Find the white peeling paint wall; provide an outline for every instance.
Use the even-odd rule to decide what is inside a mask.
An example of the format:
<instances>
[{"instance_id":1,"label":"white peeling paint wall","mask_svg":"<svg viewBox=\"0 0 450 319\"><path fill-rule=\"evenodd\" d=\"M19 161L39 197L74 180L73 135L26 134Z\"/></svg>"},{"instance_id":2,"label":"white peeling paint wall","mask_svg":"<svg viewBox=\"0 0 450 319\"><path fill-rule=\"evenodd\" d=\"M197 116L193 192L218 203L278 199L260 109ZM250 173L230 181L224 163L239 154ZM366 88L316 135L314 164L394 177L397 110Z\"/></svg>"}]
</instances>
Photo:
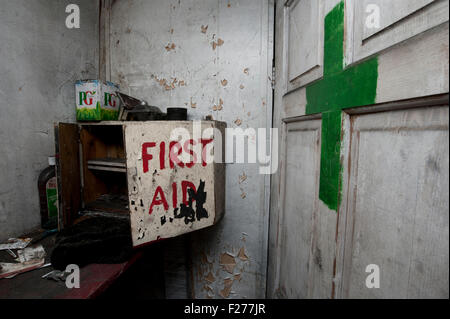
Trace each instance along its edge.
<instances>
[{"instance_id":1,"label":"white peeling paint wall","mask_svg":"<svg viewBox=\"0 0 450 319\"><path fill-rule=\"evenodd\" d=\"M17 236L40 224L39 202L37 180L40 172L48 166L47 157L54 154L54 144L53 123L60 121L75 122L74 81L81 78L96 78L98 71L98 2L90 0L64 1L32 0L0 0L0 155L0 240L13 236ZM65 8L69 3L78 3L81 11L81 28L68 30L65 26L66 15Z\"/></svg>"},{"instance_id":2,"label":"white peeling paint wall","mask_svg":"<svg viewBox=\"0 0 450 319\"><path fill-rule=\"evenodd\" d=\"M201 119L211 114L214 119L227 122L228 127L263 128L271 126L272 106L270 80L272 58L273 4L268 0L156 0L152 1L136 0L117 0L112 2L108 58L111 80L118 83L126 93L144 99L165 111L167 106L188 106L189 119ZM177 273L170 275L172 282L166 282L167 297L173 297L173 291L189 282L190 297L203 298L265 298L265 278L267 263L267 250L269 183L269 176L260 175L256 164L227 164L226 189L226 210L224 218L218 226L190 235L192 266L188 266L189 275ZM181 253L185 238L180 240L173 250L166 250L166 254L172 253L182 259L185 255ZM179 272L184 272L185 267L175 266ZM177 296L187 296L185 292L180 292Z\"/></svg>"}]
</instances>

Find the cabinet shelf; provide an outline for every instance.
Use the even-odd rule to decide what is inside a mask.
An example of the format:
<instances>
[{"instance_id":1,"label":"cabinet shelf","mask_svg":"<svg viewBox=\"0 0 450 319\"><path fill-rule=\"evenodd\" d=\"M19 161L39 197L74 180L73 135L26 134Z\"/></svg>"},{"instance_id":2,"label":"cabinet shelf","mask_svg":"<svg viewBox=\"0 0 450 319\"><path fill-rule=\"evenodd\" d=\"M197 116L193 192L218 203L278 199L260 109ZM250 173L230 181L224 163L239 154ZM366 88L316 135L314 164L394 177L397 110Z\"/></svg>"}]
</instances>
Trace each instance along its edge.
<instances>
[{"instance_id":1,"label":"cabinet shelf","mask_svg":"<svg viewBox=\"0 0 450 319\"><path fill-rule=\"evenodd\" d=\"M89 160L87 161L88 167L88 169L93 170L107 171L114 172L126 173L126 163L125 159L121 158L102 158L100 159L95 159Z\"/></svg>"},{"instance_id":2,"label":"cabinet shelf","mask_svg":"<svg viewBox=\"0 0 450 319\"><path fill-rule=\"evenodd\" d=\"M89 211L106 212L124 214L129 214L128 203L128 198L126 195L114 194L103 194L94 201L87 203L85 207L85 210Z\"/></svg>"}]
</instances>

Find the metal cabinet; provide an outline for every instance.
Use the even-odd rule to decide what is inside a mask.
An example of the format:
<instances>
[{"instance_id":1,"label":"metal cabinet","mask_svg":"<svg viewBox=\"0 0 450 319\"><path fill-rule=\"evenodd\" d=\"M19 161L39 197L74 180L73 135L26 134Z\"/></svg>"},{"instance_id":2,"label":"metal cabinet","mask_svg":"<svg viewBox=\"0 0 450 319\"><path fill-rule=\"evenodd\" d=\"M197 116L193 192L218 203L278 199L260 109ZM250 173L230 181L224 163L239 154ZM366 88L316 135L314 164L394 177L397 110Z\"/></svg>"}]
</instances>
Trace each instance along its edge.
<instances>
[{"instance_id":1,"label":"metal cabinet","mask_svg":"<svg viewBox=\"0 0 450 319\"><path fill-rule=\"evenodd\" d=\"M226 123L214 121L154 121L150 122L106 122L82 124L59 123L55 126L59 206L59 228L70 226L80 214L96 214L129 218L133 245L138 246L159 240L173 237L214 225L222 218L225 208L225 166L222 159Z\"/></svg>"}]
</instances>

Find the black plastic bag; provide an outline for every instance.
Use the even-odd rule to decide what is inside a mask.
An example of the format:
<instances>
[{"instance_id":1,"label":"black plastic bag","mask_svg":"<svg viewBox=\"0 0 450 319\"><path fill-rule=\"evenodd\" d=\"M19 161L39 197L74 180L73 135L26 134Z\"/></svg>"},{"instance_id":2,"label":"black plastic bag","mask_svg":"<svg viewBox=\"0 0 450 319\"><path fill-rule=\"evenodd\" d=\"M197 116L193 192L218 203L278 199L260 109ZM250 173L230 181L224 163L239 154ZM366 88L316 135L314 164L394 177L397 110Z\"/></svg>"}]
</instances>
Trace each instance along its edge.
<instances>
[{"instance_id":1,"label":"black plastic bag","mask_svg":"<svg viewBox=\"0 0 450 319\"><path fill-rule=\"evenodd\" d=\"M133 250L132 245L131 233L129 220L116 218L102 217L91 217L61 231L56 238L56 244L51 256L51 262L53 267L58 270L65 270L67 265L71 264L75 264L81 267L92 263L101 264L114 264L124 262L130 258Z\"/></svg>"}]
</instances>

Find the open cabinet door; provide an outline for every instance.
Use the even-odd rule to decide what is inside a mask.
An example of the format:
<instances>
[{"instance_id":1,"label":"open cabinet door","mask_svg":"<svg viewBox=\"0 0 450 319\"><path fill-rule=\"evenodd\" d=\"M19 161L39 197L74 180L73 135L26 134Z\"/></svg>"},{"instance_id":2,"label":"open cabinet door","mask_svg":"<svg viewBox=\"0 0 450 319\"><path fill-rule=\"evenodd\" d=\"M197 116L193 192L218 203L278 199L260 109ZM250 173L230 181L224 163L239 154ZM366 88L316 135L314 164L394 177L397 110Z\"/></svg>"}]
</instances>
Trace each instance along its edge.
<instances>
[{"instance_id":1,"label":"open cabinet door","mask_svg":"<svg viewBox=\"0 0 450 319\"><path fill-rule=\"evenodd\" d=\"M225 135L226 123L214 121L204 121L198 122L198 127L189 121L150 121L148 122L131 122L124 125L130 215L132 238L135 247L199 230L216 224L223 216L225 209L225 164L212 162L215 151L224 146L219 144L219 140ZM172 134L183 131L189 134L189 138L177 140ZM183 158L183 153L190 156ZM219 155L224 153L217 151ZM220 135L216 134L219 130Z\"/></svg>"},{"instance_id":2,"label":"open cabinet door","mask_svg":"<svg viewBox=\"0 0 450 319\"><path fill-rule=\"evenodd\" d=\"M56 166L56 172L58 183L58 200L59 204L58 219L58 226L59 230L70 225L81 208L81 184L80 165L79 142L79 128L78 124L61 123L55 124Z\"/></svg>"}]
</instances>

